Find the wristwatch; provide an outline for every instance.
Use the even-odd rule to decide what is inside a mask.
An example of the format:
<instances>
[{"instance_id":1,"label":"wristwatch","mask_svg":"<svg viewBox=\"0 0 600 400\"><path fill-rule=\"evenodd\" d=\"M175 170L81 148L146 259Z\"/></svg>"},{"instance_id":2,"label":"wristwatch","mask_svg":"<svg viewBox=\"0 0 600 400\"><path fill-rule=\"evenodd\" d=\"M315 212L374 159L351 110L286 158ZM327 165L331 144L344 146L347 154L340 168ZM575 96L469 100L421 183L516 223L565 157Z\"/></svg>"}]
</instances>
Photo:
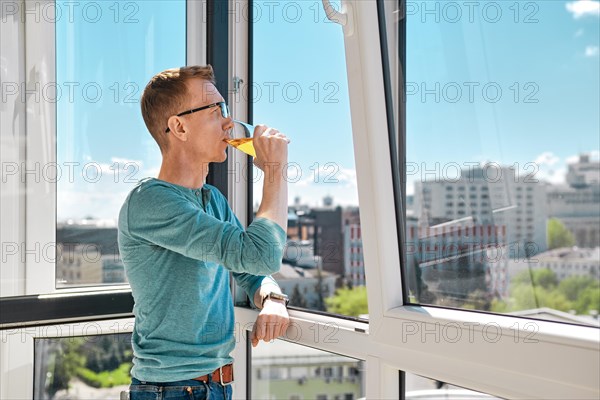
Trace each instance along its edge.
<instances>
[{"instance_id":1,"label":"wristwatch","mask_svg":"<svg viewBox=\"0 0 600 400\"><path fill-rule=\"evenodd\" d=\"M285 304L286 308L289 302L289 297L286 295L281 293L275 292L271 292L267 294L267 295L263 297L262 301L261 308L264 307L264 304L266 300L270 298L272 299L281 300L285 300Z\"/></svg>"}]
</instances>

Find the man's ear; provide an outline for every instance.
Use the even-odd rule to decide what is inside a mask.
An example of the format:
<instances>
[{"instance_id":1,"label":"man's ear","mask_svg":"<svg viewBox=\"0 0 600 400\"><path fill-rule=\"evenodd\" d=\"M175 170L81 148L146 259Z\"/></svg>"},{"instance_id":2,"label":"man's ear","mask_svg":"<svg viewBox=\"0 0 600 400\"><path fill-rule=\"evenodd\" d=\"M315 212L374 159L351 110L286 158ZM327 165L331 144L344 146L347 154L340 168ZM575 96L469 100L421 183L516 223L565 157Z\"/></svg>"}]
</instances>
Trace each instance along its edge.
<instances>
[{"instance_id":1,"label":"man's ear","mask_svg":"<svg viewBox=\"0 0 600 400\"><path fill-rule=\"evenodd\" d=\"M168 125L170 130L168 134L170 134L182 141L187 141L188 135L187 131L184 125L184 121L179 117L175 116L171 116L168 121Z\"/></svg>"}]
</instances>

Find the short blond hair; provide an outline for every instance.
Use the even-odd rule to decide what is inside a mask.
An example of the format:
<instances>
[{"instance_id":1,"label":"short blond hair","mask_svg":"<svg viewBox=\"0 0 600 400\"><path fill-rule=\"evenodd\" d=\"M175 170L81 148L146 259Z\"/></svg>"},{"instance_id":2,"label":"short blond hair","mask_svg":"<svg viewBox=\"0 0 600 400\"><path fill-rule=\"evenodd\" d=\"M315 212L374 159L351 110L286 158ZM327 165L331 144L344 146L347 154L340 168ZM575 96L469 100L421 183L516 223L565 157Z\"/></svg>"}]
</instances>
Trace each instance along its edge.
<instances>
[{"instance_id":1,"label":"short blond hair","mask_svg":"<svg viewBox=\"0 0 600 400\"><path fill-rule=\"evenodd\" d=\"M189 94L186 82L191 79L196 78L202 79L214 84L216 83L212 65L205 66L187 66L179 68L168 69L157 74L151 79L145 88L140 101L142 115L147 128L163 152L168 148L168 143L166 130L168 118L183 111Z\"/></svg>"}]
</instances>

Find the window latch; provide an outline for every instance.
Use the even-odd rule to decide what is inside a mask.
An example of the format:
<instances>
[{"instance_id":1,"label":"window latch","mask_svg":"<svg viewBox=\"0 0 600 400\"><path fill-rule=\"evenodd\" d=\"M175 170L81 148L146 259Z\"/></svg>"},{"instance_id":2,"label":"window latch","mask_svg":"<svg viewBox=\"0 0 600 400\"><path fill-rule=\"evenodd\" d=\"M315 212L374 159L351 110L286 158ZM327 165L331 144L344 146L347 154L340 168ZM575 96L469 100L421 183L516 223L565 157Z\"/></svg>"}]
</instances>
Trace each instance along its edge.
<instances>
[{"instance_id":1,"label":"window latch","mask_svg":"<svg viewBox=\"0 0 600 400\"><path fill-rule=\"evenodd\" d=\"M342 2L341 11L336 10L331 4L330 0L322 0L323 7L326 15L329 20L342 26L344 30L346 36L351 36L354 30L353 27L353 16L351 4L346 2Z\"/></svg>"}]
</instances>

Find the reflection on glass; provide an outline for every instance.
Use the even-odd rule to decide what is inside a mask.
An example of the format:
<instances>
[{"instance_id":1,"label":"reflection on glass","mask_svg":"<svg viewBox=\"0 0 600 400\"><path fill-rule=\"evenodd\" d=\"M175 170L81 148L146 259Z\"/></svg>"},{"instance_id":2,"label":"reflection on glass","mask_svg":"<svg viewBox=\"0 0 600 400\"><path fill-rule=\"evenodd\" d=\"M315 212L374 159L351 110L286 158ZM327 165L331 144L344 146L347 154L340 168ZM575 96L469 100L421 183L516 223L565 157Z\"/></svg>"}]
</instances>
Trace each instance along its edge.
<instances>
[{"instance_id":1,"label":"reflection on glass","mask_svg":"<svg viewBox=\"0 0 600 400\"><path fill-rule=\"evenodd\" d=\"M350 111L342 27L328 20L320 2L295 2L292 7L279 8L270 17L266 13L272 6L269 2L255 1L253 15L263 15L253 19L253 81L251 86L241 90L253 103L252 123L267 123L290 137L289 161L286 173L289 190L287 245L280 271L273 276L289 296L292 306L359 317L368 314L366 291ZM253 172L253 198L255 211L260 203L262 192L262 172L255 168ZM339 10L340 2L332 2Z\"/></svg>"},{"instance_id":2,"label":"reflection on glass","mask_svg":"<svg viewBox=\"0 0 600 400\"><path fill-rule=\"evenodd\" d=\"M252 399L309 399L352 400L364 398L365 389L364 384L364 363L358 360L280 340L267 344L263 343L252 349L252 373L251 377Z\"/></svg>"},{"instance_id":3,"label":"reflection on glass","mask_svg":"<svg viewBox=\"0 0 600 400\"><path fill-rule=\"evenodd\" d=\"M34 363L35 367L34 386L34 399L112 399L119 398L120 391L127 390L131 379L129 372L132 366L131 333L121 334L90 336L35 339L34 346Z\"/></svg>"},{"instance_id":4,"label":"reflection on glass","mask_svg":"<svg viewBox=\"0 0 600 400\"><path fill-rule=\"evenodd\" d=\"M599 122L599 60L597 50L599 39L598 14L575 17L569 8L558 2L519 3L494 3L497 13L492 17L479 9L470 14L459 4L452 15L443 2L431 2L426 9L416 6L406 8L406 177L406 276L411 302L514 314L586 325L597 326L600 306L600 167L598 142Z\"/></svg>"},{"instance_id":5,"label":"reflection on glass","mask_svg":"<svg viewBox=\"0 0 600 400\"><path fill-rule=\"evenodd\" d=\"M499 400L500 398L479 392L452 385L447 383L435 380L409 373L405 373L405 399L408 400Z\"/></svg>"},{"instance_id":6,"label":"reflection on glass","mask_svg":"<svg viewBox=\"0 0 600 400\"><path fill-rule=\"evenodd\" d=\"M158 71L185 64L185 1L166 1L93 2L72 4L68 1L56 1L56 41L57 165L42 167L57 184L57 222L56 287L63 287L126 283L123 265L118 253L116 221L120 207L126 195L140 178L156 175L160 162L159 150L146 128L139 109L139 99L149 78Z\"/></svg>"}]
</instances>

